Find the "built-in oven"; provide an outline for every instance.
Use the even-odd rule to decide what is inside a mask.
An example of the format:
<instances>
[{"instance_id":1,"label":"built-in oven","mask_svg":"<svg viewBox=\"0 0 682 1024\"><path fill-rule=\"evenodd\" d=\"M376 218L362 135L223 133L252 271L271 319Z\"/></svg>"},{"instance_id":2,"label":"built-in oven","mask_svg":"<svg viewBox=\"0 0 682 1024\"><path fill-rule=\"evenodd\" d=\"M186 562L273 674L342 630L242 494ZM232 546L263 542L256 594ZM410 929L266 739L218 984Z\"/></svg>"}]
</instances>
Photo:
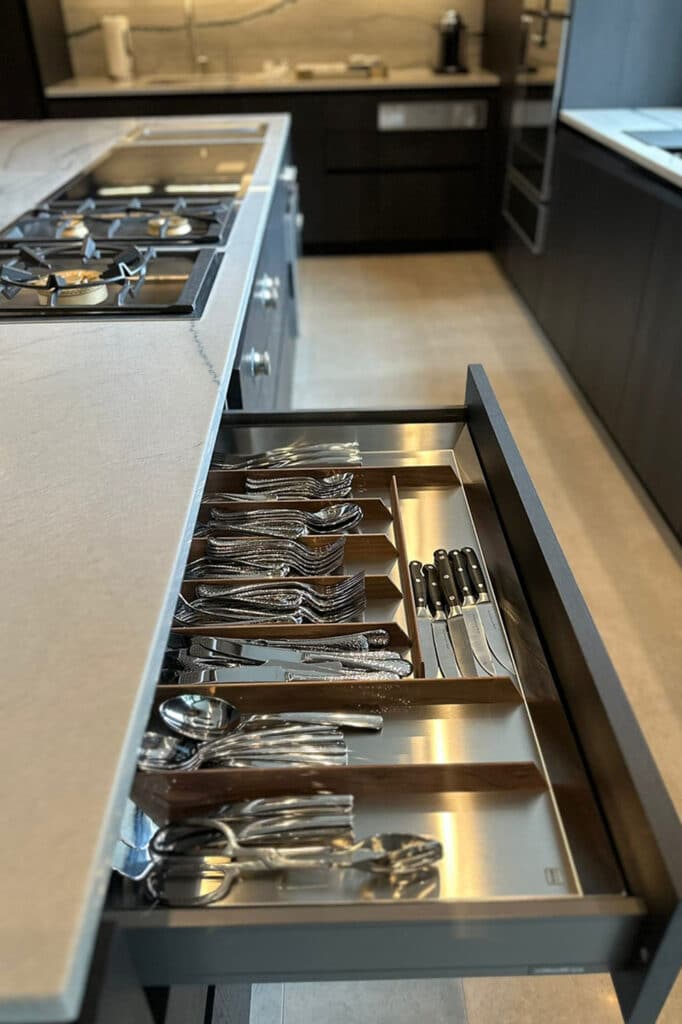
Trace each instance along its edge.
<instances>
[{"instance_id":1,"label":"built-in oven","mask_svg":"<svg viewBox=\"0 0 682 1024\"><path fill-rule=\"evenodd\" d=\"M520 51L517 70L514 78L510 130L503 199L503 217L522 241L536 254L543 251L548 208L550 202L554 145L563 81L563 74L570 24L570 0L538 0L538 6L524 8L521 17Z\"/></svg>"}]
</instances>

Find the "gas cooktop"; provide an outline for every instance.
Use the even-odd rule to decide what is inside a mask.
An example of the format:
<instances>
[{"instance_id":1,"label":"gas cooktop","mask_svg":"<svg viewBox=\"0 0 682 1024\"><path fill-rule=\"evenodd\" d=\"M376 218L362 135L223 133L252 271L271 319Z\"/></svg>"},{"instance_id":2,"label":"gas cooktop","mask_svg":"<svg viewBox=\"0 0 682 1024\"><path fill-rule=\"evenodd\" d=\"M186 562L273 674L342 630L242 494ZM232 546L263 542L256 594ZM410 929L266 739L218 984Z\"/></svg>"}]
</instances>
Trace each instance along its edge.
<instances>
[{"instance_id":1,"label":"gas cooktop","mask_svg":"<svg viewBox=\"0 0 682 1024\"><path fill-rule=\"evenodd\" d=\"M235 214L236 204L230 199L209 202L181 198L173 201L152 201L133 198L129 201L114 203L88 198L80 202L46 202L24 213L0 233L0 242L14 243L18 240L27 242L72 241L91 237L97 241L112 240L159 245L225 244Z\"/></svg>"},{"instance_id":2,"label":"gas cooktop","mask_svg":"<svg viewBox=\"0 0 682 1024\"><path fill-rule=\"evenodd\" d=\"M0 318L37 317L148 315L181 315L198 316L203 309L222 255L211 248L162 248L111 243L99 244L89 237L82 242L18 245L0 250Z\"/></svg>"}]
</instances>

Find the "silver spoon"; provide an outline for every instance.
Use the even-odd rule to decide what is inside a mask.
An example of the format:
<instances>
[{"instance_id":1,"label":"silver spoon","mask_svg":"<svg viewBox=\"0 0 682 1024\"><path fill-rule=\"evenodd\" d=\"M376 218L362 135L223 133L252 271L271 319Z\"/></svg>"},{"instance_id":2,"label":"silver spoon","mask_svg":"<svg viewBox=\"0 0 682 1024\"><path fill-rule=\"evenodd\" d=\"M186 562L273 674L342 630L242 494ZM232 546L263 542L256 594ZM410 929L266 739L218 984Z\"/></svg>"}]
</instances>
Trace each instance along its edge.
<instances>
[{"instance_id":1,"label":"silver spoon","mask_svg":"<svg viewBox=\"0 0 682 1024\"><path fill-rule=\"evenodd\" d=\"M344 728L373 731L380 731L383 727L383 719L381 715L344 712L328 712L300 711L244 715L232 704L222 698L188 693L167 698L159 707L159 714L164 722L172 731L188 738L200 740L209 739L251 727L264 728L284 721L308 725L326 725Z\"/></svg>"}]
</instances>

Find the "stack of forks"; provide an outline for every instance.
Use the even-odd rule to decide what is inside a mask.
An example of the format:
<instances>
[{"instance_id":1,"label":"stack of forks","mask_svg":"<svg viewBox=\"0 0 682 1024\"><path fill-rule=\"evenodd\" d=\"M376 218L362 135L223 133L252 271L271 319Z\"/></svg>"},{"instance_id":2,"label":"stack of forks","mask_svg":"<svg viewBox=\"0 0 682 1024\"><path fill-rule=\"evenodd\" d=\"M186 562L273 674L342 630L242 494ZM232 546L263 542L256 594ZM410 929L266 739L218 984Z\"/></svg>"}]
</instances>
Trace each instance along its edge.
<instances>
[{"instance_id":1,"label":"stack of forks","mask_svg":"<svg viewBox=\"0 0 682 1024\"><path fill-rule=\"evenodd\" d=\"M360 572L331 584L317 585L285 579L276 581L250 584L198 584L195 598L190 603L181 594L176 611L176 621L184 626L207 622L233 622L327 623L359 621L366 606L364 573Z\"/></svg>"},{"instance_id":2,"label":"stack of forks","mask_svg":"<svg viewBox=\"0 0 682 1024\"><path fill-rule=\"evenodd\" d=\"M282 538L255 539L242 539L226 537L208 537L206 544L206 556L187 563L186 576L190 578L210 577L289 576L317 576L334 575L342 570L346 537L340 537L327 545L316 547L309 547L296 541Z\"/></svg>"},{"instance_id":3,"label":"stack of forks","mask_svg":"<svg viewBox=\"0 0 682 1024\"><path fill-rule=\"evenodd\" d=\"M353 473L339 473L320 478L310 477L279 477L273 478L247 477L245 484L245 493L219 492L208 495L211 499L242 502L251 501L265 501L285 499L301 499L305 500L338 499L350 497L352 492Z\"/></svg>"}]
</instances>

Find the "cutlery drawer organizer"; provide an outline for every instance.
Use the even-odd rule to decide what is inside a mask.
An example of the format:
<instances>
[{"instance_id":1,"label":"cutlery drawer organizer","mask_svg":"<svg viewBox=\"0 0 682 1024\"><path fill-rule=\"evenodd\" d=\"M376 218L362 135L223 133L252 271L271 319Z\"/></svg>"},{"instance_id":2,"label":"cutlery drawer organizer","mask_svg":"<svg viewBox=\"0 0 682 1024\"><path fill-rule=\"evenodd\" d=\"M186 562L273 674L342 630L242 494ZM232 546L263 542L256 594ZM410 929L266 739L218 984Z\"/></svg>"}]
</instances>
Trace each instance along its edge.
<instances>
[{"instance_id":1,"label":"cutlery drawer organizer","mask_svg":"<svg viewBox=\"0 0 682 1024\"><path fill-rule=\"evenodd\" d=\"M290 872L241 880L218 904L196 910L151 907L134 883L112 882L106 918L124 931L136 972L144 985L277 980L610 971L627 1019L653 1022L679 963L679 826L632 714L545 516L482 369L469 368L466 406L440 410L343 413L225 414L217 449L236 454L261 451L298 440L316 442L359 441L363 456L349 501L363 503L361 528L347 538L343 573L367 572L367 608L362 621L333 625L211 624L172 627L176 640L191 634L249 638L317 637L383 626L393 646L415 665L413 677L397 680L213 683L183 687L183 691L223 696L245 713L317 710L379 712L385 719L381 734L348 734L349 764L321 768L203 768L193 772L137 773L133 793L138 802L160 825L246 798L326 791L354 796L356 834L415 832L437 836L444 850L437 878L426 891L391 891L345 872ZM434 548L478 550L498 616L499 640L508 644L515 673L465 678L426 678L408 562L431 560ZM208 471L198 522L207 522L212 507L229 507L218 493L243 493L246 473L237 469ZM326 476L335 469L318 466L249 472L248 476ZM158 704L179 691L175 684L158 686L150 720L158 727ZM190 562L206 553L206 538L196 537L188 548ZM288 501L264 503L314 509L330 502ZM200 580L186 578L181 591L191 600ZM301 543L317 548L330 538L310 535Z\"/></svg>"}]
</instances>

